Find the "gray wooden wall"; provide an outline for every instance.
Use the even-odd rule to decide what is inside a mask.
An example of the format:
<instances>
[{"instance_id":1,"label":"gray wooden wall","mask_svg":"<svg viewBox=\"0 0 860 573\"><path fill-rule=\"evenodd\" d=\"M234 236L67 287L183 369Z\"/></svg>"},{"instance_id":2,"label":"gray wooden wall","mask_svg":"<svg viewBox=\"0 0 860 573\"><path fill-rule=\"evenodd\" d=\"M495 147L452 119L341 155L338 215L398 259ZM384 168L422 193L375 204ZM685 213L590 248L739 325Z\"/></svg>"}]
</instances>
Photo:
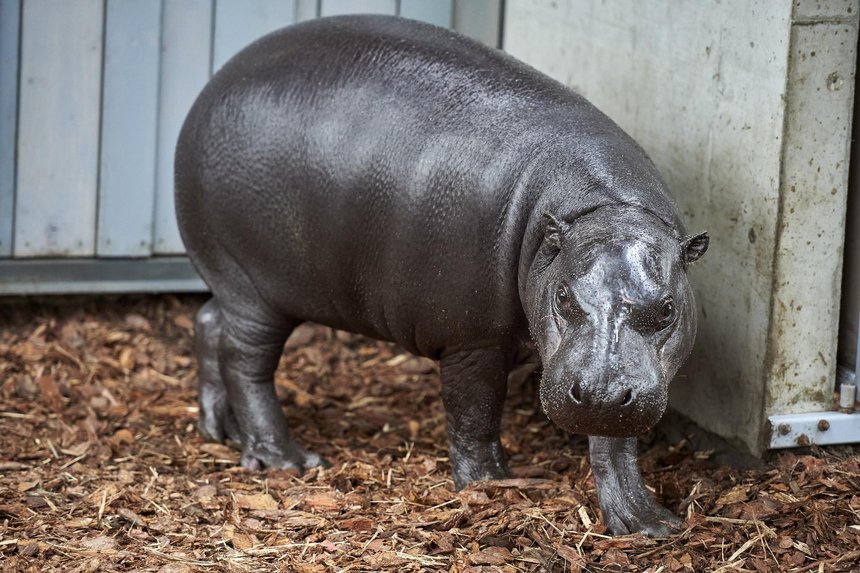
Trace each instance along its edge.
<instances>
[{"instance_id":1,"label":"gray wooden wall","mask_svg":"<svg viewBox=\"0 0 860 573\"><path fill-rule=\"evenodd\" d=\"M456 29L498 46L502 0L153 0L0 0L0 293L200 289L202 285L188 268L174 218L172 161L176 137L187 110L212 73L244 45L276 28L311 18L349 13L393 13Z\"/></svg>"}]
</instances>

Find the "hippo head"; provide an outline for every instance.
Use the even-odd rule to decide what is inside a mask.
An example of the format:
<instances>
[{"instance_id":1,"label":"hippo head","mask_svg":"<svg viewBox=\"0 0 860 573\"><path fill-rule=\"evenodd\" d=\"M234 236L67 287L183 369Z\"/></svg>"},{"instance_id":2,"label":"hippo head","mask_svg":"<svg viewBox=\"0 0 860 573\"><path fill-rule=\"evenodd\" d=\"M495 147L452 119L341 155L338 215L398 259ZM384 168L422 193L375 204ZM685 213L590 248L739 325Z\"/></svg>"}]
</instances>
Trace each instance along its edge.
<instances>
[{"instance_id":1,"label":"hippo head","mask_svg":"<svg viewBox=\"0 0 860 573\"><path fill-rule=\"evenodd\" d=\"M527 276L524 292L531 332L544 365L540 391L542 404L551 421L574 433L620 437L635 436L653 427L661 417L668 403L668 384L691 351L696 329L695 303L686 272L688 265L703 255L709 246L707 233L684 238L656 216L637 207L605 205L568 223L548 214L543 216L543 240Z\"/></svg>"}]
</instances>

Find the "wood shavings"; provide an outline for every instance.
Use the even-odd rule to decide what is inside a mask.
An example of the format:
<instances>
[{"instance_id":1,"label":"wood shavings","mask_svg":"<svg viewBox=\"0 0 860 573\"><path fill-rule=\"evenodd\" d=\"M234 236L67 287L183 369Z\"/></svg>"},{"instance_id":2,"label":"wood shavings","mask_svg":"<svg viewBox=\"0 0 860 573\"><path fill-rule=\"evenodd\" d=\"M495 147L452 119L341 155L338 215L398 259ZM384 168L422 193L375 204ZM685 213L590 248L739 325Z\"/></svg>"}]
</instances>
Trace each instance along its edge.
<instances>
[{"instance_id":1,"label":"wood shavings","mask_svg":"<svg viewBox=\"0 0 860 573\"><path fill-rule=\"evenodd\" d=\"M680 531L667 539L608 536L600 516L584 440L564 435L539 412L535 378L526 376L512 385L503 423L503 441L511 454L512 479L474 484L457 493L451 481L437 367L431 362L411 357L396 346L304 324L285 351L276 379L286 414L298 441L331 460L333 467L297 476L285 471L250 472L237 467L239 454L225 445L203 443L198 436L194 362L191 352L193 317L204 298L163 296L49 299L45 304L19 299L0 308L0 506L0 560L9 572L161 571L165 573L287 571L318 573L330 571L563 572L622 571L660 573L697 571L846 572L860 570L860 460L854 447L779 452L760 469L741 471L715 464L688 444L643 440L641 462L645 478L663 504L687 519Z\"/></svg>"}]
</instances>

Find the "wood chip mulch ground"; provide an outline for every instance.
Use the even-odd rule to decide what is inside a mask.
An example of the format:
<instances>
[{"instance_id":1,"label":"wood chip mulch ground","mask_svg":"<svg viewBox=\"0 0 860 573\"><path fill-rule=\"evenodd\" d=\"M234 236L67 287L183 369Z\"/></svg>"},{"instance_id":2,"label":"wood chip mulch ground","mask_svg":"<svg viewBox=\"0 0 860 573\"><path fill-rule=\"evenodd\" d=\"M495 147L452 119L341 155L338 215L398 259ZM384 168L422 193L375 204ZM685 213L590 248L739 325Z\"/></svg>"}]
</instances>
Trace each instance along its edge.
<instances>
[{"instance_id":1,"label":"wood chip mulch ground","mask_svg":"<svg viewBox=\"0 0 860 573\"><path fill-rule=\"evenodd\" d=\"M193 315L204 299L199 296L80 298L40 301L4 300L0 306L0 566L3 572L218 571L230 572L417 571L623 571L657 573L718 571L799 572L860 571L860 466L857 449L848 447L780 452L756 469L740 470L714 463L712 451L696 451L686 439L674 443L652 436L643 439L641 463L647 480L662 503L686 519L682 531L666 539L608 536L600 518L584 440L566 435L547 420L535 402L536 381L530 379L512 384L504 424L504 439L517 478L454 490L450 477L436 364L405 354L395 346L317 327L303 326L289 342L276 378L284 408L299 440L334 463L331 468L296 476L284 471L249 472L236 467L238 454L225 446L201 442L196 432L195 364L190 351Z\"/></svg>"}]
</instances>

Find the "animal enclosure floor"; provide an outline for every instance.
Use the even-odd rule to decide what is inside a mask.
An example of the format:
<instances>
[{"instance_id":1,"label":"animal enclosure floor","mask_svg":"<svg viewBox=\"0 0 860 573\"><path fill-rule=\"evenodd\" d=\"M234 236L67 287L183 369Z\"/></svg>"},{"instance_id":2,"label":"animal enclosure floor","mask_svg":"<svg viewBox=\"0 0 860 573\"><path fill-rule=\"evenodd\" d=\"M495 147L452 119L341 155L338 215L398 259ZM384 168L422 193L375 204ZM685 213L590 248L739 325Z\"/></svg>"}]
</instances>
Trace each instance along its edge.
<instances>
[{"instance_id":1,"label":"animal enclosure floor","mask_svg":"<svg viewBox=\"0 0 860 573\"><path fill-rule=\"evenodd\" d=\"M5 572L153 572L494 571L622 571L660 573L684 571L860 571L860 466L857 449L846 447L777 453L758 469L740 470L712 463L713 452L693 450L686 439L672 444L651 435L641 441L643 475L663 504L687 520L676 534L666 539L607 535L599 514L584 438L573 439L552 425L537 407L535 380L517 383L510 389L502 432L516 478L455 491L450 476L437 367L433 362L412 357L392 345L311 326L302 327L289 342L275 380L296 438L331 461L332 467L298 477L280 469L254 473L237 468L238 453L225 446L201 442L196 431L196 380L191 348L193 317L203 297L164 297L66 298L59 302L4 300L0 307L0 567Z\"/></svg>"}]
</instances>

